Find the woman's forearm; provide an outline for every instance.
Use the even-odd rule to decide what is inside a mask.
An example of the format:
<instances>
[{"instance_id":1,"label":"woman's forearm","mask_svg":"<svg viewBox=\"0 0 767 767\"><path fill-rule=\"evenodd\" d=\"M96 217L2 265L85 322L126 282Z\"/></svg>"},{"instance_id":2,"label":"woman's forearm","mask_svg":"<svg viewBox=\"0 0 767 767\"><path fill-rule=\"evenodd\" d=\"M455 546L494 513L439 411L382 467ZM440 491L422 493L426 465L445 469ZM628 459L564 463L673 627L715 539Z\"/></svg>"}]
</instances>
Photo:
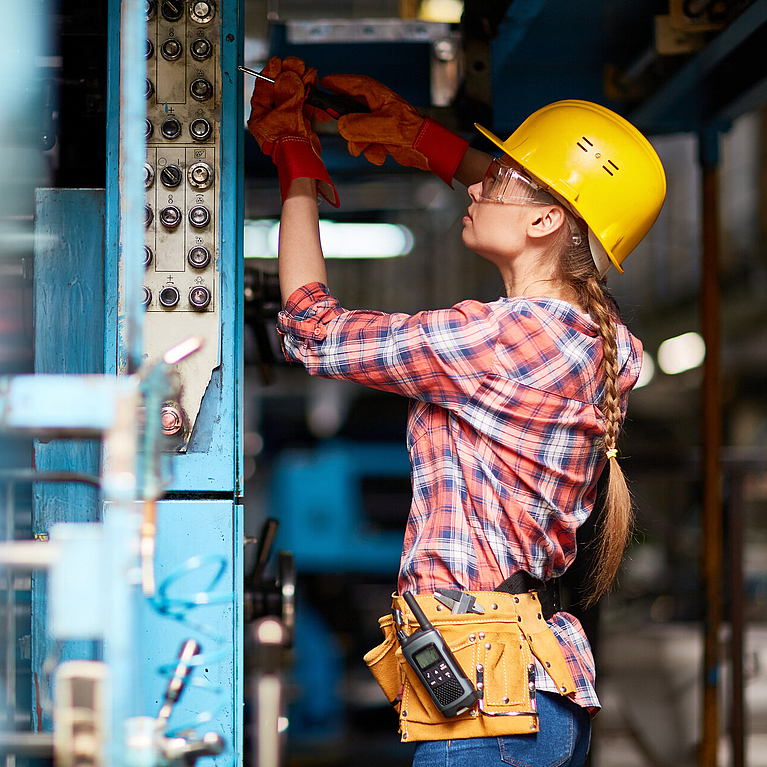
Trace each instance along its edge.
<instances>
[{"instance_id":1,"label":"woman's forearm","mask_svg":"<svg viewBox=\"0 0 767 767\"><path fill-rule=\"evenodd\" d=\"M455 180L467 187L484 179L487 170L492 160L492 156L469 146L454 174Z\"/></svg>"},{"instance_id":2,"label":"woman's forearm","mask_svg":"<svg viewBox=\"0 0 767 767\"><path fill-rule=\"evenodd\" d=\"M283 306L291 294L297 289L308 283L319 282L326 284L327 278L325 264L320 241L316 183L314 179L298 178L293 181L283 204L280 225L278 258L280 287Z\"/></svg>"}]
</instances>

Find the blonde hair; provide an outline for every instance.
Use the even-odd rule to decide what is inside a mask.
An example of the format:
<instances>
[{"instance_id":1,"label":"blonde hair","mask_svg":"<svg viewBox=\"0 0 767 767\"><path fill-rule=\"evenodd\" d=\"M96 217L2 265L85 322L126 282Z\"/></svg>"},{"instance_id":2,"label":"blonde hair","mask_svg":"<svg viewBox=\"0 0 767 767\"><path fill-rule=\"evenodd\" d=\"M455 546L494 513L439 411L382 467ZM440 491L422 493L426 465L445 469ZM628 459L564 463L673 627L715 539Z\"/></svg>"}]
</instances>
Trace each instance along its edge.
<instances>
[{"instance_id":1,"label":"blonde hair","mask_svg":"<svg viewBox=\"0 0 767 767\"><path fill-rule=\"evenodd\" d=\"M578 303L591 317L597 325L603 348L601 368L603 376L603 396L600 404L605 423L604 448L607 453L609 476L601 519L594 544L594 557L587 582L586 606L590 606L609 591L619 569L625 549L633 530L633 505L627 482L616 456L618 437L622 418L618 377L620 370L616 338L617 307L598 271L589 249L586 224L567 212L566 216L569 226L562 226L561 252L558 279L575 294Z\"/></svg>"}]
</instances>

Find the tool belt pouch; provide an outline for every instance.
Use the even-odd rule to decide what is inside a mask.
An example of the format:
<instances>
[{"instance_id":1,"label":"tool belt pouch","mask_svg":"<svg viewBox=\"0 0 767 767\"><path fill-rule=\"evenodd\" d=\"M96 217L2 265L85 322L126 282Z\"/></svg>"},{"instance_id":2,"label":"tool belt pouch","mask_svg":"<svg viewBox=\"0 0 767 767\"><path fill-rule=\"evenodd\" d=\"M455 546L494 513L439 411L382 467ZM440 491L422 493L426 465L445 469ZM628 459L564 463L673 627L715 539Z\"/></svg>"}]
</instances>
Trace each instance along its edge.
<instances>
[{"instance_id":1,"label":"tool belt pouch","mask_svg":"<svg viewBox=\"0 0 767 767\"><path fill-rule=\"evenodd\" d=\"M431 596L416 596L427 617L440 632L466 675L476 687L481 697L479 703L470 710L456 717L444 718L419 679L402 654L391 615L379 620L386 641L364 656L373 674L398 712L401 737L404 742L479 737L488 737L537 732L539 728L536 707L534 656L538 658L563 695L574 694L575 686L557 641L540 612L540 606L534 594L511 595L498 592L470 592L485 609L485 614L452 614ZM411 633L419 627L403 599L395 596L393 607L402 612L405 632Z\"/></svg>"},{"instance_id":2,"label":"tool belt pouch","mask_svg":"<svg viewBox=\"0 0 767 767\"><path fill-rule=\"evenodd\" d=\"M396 655L399 645L396 635L396 629L391 615L386 615L379 619L379 625L384 635L384 641L364 655L364 660L390 703L398 712L400 711L402 682L401 667Z\"/></svg>"}]
</instances>

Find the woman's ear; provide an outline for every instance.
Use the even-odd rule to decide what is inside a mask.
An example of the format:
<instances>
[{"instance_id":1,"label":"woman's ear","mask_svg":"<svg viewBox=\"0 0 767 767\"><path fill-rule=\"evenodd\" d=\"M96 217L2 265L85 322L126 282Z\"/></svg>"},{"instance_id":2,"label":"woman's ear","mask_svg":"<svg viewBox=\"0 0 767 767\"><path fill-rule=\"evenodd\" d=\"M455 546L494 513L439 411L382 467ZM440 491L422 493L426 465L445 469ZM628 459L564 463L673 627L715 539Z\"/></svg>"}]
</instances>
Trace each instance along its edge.
<instances>
[{"instance_id":1,"label":"woman's ear","mask_svg":"<svg viewBox=\"0 0 767 767\"><path fill-rule=\"evenodd\" d=\"M546 237L558 231L565 222L565 214L563 209L557 205L549 206L536 206L528 221L527 232L528 236L535 238L539 238Z\"/></svg>"}]
</instances>

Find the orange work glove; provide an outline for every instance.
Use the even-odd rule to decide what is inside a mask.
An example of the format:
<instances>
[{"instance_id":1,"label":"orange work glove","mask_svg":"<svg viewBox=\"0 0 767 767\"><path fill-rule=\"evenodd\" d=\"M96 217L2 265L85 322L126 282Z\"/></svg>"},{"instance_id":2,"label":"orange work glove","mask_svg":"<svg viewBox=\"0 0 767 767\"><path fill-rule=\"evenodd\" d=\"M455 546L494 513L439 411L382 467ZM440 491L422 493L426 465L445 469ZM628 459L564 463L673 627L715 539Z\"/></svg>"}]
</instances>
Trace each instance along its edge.
<instances>
[{"instance_id":1,"label":"orange work glove","mask_svg":"<svg viewBox=\"0 0 767 767\"><path fill-rule=\"evenodd\" d=\"M366 76L337 74L324 77L321 82L323 88L358 100L370 107L370 113L354 113L340 117L337 123L339 132L347 141L349 152L355 157L362 153L373 164L382 165L388 153L401 165L431 171L452 187L453 176L469 145L468 141L448 130L432 119L421 115L414 107L381 83Z\"/></svg>"},{"instance_id":2,"label":"orange work glove","mask_svg":"<svg viewBox=\"0 0 767 767\"><path fill-rule=\"evenodd\" d=\"M277 166L283 202L294 178L317 178L319 192L335 207L339 204L337 192L320 157L321 149L319 138L313 130L308 116L312 108L304 106L309 87L318 85L316 70L306 67L303 61L295 57L289 57L284 60L275 57L270 60L261 73L274 80L274 84L257 77L251 101L251 113L248 123L248 128L265 154L271 157Z\"/></svg>"}]
</instances>

